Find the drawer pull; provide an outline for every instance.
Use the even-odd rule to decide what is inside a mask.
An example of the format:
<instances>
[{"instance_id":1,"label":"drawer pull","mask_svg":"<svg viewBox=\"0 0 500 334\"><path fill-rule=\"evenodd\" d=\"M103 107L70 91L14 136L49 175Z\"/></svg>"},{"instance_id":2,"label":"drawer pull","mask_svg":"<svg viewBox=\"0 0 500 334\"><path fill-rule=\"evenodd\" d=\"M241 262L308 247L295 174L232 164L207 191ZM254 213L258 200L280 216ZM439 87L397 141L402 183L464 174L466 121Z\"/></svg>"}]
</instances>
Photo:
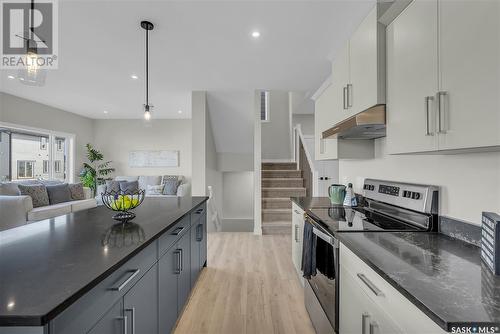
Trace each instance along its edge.
<instances>
[{"instance_id":1,"label":"drawer pull","mask_svg":"<svg viewBox=\"0 0 500 334\"><path fill-rule=\"evenodd\" d=\"M383 297L384 295L380 289L363 274L362 273L358 273L357 275L358 277L376 296Z\"/></svg>"},{"instance_id":2,"label":"drawer pull","mask_svg":"<svg viewBox=\"0 0 500 334\"><path fill-rule=\"evenodd\" d=\"M136 269L134 270L130 270L125 272L130 274L130 276L117 287L111 287L110 290L115 291L121 291L130 281L134 279L134 277L138 275L140 271L140 269Z\"/></svg>"},{"instance_id":3,"label":"drawer pull","mask_svg":"<svg viewBox=\"0 0 500 334\"><path fill-rule=\"evenodd\" d=\"M299 210L294 210L295 213L302 216L301 212L297 211Z\"/></svg>"},{"instance_id":4,"label":"drawer pull","mask_svg":"<svg viewBox=\"0 0 500 334\"><path fill-rule=\"evenodd\" d=\"M182 227L178 227L170 234L176 236L180 234L185 228L184 226Z\"/></svg>"},{"instance_id":5,"label":"drawer pull","mask_svg":"<svg viewBox=\"0 0 500 334\"><path fill-rule=\"evenodd\" d=\"M199 210L195 211L196 214L200 214L203 213L204 209L203 208L201 209L197 209Z\"/></svg>"},{"instance_id":6,"label":"drawer pull","mask_svg":"<svg viewBox=\"0 0 500 334\"><path fill-rule=\"evenodd\" d=\"M366 320L369 320L370 316L369 314L365 312L365 313L362 314L362 319L361 317L362 324L361 322L362 326L362 332L360 333L365 334L366 334Z\"/></svg>"}]
</instances>

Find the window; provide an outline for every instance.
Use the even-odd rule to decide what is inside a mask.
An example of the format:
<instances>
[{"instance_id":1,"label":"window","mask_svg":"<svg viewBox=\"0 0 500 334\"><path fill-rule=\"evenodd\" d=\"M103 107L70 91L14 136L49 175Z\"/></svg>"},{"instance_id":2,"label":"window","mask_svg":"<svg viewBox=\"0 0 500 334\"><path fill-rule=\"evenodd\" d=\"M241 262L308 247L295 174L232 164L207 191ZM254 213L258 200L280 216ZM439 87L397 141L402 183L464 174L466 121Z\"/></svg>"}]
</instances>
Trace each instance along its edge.
<instances>
[{"instance_id":1,"label":"window","mask_svg":"<svg viewBox=\"0 0 500 334\"><path fill-rule=\"evenodd\" d=\"M17 176L19 179L23 179L34 178L34 171L35 161L18 160L17 163Z\"/></svg>"},{"instance_id":2,"label":"window","mask_svg":"<svg viewBox=\"0 0 500 334\"><path fill-rule=\"evenodd\" d=\"M39 130L8 125L0 122L0 181L11 181L31 179L36 179L59 180L68 182L72 182L74 163L72 157L74 148L73 144L74 140L74 136L69 134L57 133L45 130Z\"/></svg>"},{"instance_id":3,"label":"window","mask_svg":"<svg viewBox=\"0 0 500 334\"><path fill-rule=\"evenodd\" d=\"M43 160L43 168L42 173L45 174L49 174L49 160Z\"/></svg>"},{"instance_id":4,"label":"window","mask_svg":"<svg viewBox=\"0 0 500 334\"><path fill-rule=\"evenodd\" d=\"M56 160L55 162L54 160L54 172L57 173L61 173L61 162L60 160Z\"/></svg>"},{"instance_id":5,"label":"window","mask_svg":"<svg viewBox=\"0 0 500 334\"><path fill-rule=\"evenodd\" d=\"M265 122L269 121L269 92L267 91L261 91L260 94L260 115L261 121Z\"/></svg>"},{"instance_id":6,"label":"window","mask_svg":"<svg viewBox=\"0 0 500 334\"><path fill-rule=\"evenodd\" d=\"M47 139L49 138L44 137L40 137L40 150L47 150Z\"/></svg>"}]
</instances>

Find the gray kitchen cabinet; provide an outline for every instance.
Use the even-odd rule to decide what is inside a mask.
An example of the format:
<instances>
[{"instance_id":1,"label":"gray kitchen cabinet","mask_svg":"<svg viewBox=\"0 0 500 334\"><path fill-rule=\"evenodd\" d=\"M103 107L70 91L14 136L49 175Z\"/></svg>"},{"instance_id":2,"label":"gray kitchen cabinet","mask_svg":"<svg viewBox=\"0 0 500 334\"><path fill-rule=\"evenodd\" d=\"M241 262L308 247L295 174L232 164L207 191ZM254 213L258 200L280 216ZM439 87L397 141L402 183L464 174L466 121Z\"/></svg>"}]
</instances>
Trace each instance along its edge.
<instances>
[{"instance_id":1,"label":"gray kitchen cabinet","mask_svg":"<svg viewBox=\"0 0 500 334\"><path fill-rule=\"evenodd\" d=\"M188 298L191 288L191 238L189 232L180 239L177 245L177 249L179 253L179 263L178 286L178 293L177 308L179 313L181 312Z\"/></svg>"},{"instance_id":2,"label":"gray kitchen cabinet","mask_svg":"<svg viewBox=\"0 0 500 334\"><path fill-rule=\"evenodd\" d=\"M136 334L154 334L158 333L158 314L157 310L158 304L158 266L156 264L128 291L123 300L123 314L126 318L127 333Z\"/></svg>"},{"instance_id":3,"label":"gray kitchen cabinet","mask_svg":"<svg viewBox=\"0 0 500 334\"><path fill-rule=\"evenodd\" d=\"M190 278L191 282L191 288L193 288L195 284L199 274L200 268L200 245L201 241L200 232L200 224L201 218L194 223L191 228L190 234L191 240L191 248L190 252L191 258L191 267L190 265L191 274Z\"/></svg>"},{"instance_id":4,"label":"gray kitchen cabinet","mask_svg":"<svg viewBox=\"0 0 500 334\"><path fill-rule=\"evenodd\" d=\"M178 316L178 277L180 270L179 252L175 244L167 252L159 261L159 311L159 333L163 333L166 334L171 332Z\"/></svg>"},{"instance_id":5,"label":"gray kitchen cabinet","mask_svg":"<svg viewBox=\"0 0 500 334\"><path fill-rule=\"evenodd\" d=\"M200 270L206 265L207 261L207 218L206 214L201 218L200 223L200 235L201 239L200 250Z\"/></svg>"},{"instance_id":6,"label":"gray kitchen cabinet","mask_svg":"<svg viewBox=\"0 0 500 334\"><path fill-rule=\"evenodd\" d=\"M88 333L89 334L119 334L124 333L124 327L127 321L126 317L122 316L122 311L123 305L121 299L102 317Z\"/></svg>"},{"instance_id":7,"label":"gray kitchen cabinet","mask_svg":"<svg viewBox=\"0 0 500 334\"><path fill-rule=\"evenodd\" d=\"M120 334L125 332L124 326L126 325L127 319L125 316L122 316L122 311L123 305L121 299L111 307L111 308L95 325L87 334L101 334L105 333L112 334Z\"/></svg>"}]
</instances>

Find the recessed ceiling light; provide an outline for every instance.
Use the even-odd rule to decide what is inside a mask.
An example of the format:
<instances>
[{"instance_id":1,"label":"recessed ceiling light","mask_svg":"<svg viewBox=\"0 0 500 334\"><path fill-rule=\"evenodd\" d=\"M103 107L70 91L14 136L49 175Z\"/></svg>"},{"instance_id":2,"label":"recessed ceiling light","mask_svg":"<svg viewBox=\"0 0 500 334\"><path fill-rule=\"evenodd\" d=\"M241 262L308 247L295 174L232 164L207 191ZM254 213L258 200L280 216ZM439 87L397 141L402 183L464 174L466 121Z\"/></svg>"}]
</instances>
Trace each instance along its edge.
<instances>
[{"instance_id":1,"label":"recessed ceiling light","mask_svg":"<svg viewBox=\"0 0 500 334\"><path fill-rule=\"evenodd\" d=\"M252 37L255 38L259 38L260 36L260 32L258 31L253 31L251 34Z\"/></svg>"},{"instance_id":2,"label":"recessed ceiling light","mask_svg":"<svg viewBox=\"0 0 500 334\"><path fill-rule=\"evenodd\" d=\"M108 111L106 110L102 111L105 113L103 114L108 114Z\"/></svg>"},{"instance_id":3,"label":"recessed ceiling light","mask_svg":"<svg viewBox=\"0 0 500 334\"><path fill-rule=\"evenodd\" d=\"M15 77L11 75L8 75L8 78L11 79L15 79Z\"/></svg>"},{"instance_id":4,"label":"recessed ceiling light","mask_svg":"<svg viewBox=\"0 0 500 334\"><path fill-rule=\"evenodd\" d=\"M133 73L130 77L135 80L138 79L138 76L134 74Z\"/></svg>"},{"instance_id":5,"label":"recessed ceiling light","mask_svg":"<svg viewBox=\"0 0 500 334\"><path fill-rule=\"evenodd\" d=\"M182 114L183 111L182 110L178 110L178 113L181 114Z\"/></svg>"}]
</instances>

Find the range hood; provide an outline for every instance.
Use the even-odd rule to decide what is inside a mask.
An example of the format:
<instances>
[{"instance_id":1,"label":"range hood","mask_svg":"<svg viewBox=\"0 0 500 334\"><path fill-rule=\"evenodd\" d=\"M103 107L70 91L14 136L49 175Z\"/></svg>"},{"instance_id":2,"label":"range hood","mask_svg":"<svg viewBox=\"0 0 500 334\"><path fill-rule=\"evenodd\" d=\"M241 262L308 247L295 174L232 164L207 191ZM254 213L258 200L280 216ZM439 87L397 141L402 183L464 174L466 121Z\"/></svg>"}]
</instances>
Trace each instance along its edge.
<instances>
[{"instance_id":1,"label":"range hood","mask_svg":"<svg viewBox=\"0 0 500 334\"><path fill-rule=\"evenodd\" d=\"M322 132L322 139L329 139L334 138L341 139L363 139L363 140L380 138L386 136L386 111L385 104L380 104L372 107L349 118L336 124L331 128Z\"/></svg>"}]
</instances>

